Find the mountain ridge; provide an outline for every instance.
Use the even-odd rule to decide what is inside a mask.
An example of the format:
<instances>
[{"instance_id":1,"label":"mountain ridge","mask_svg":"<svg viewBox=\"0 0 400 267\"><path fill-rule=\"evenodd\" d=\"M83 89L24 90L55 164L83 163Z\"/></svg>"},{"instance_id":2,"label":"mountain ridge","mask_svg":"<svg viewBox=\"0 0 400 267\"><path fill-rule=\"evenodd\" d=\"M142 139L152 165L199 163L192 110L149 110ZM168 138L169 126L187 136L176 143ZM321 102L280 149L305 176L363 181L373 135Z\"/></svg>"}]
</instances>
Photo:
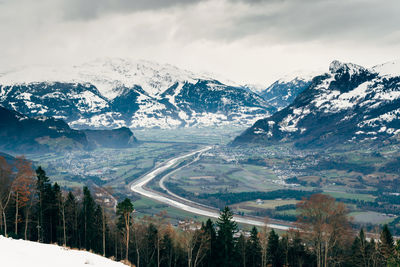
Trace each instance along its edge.
<instances>
[{"instance_id":1,"label":"mountain ridge","mask_svg":"<svg viewBox=\"0 0 400 267\"><path fill-rule=\"evenodd\" d=\"M138 141L128 128L122 128L111 130L98 130L86 131L71 129L67 123L62 120L44 116L29 117L18 112L0 106L0 148L2 151L25 152L43 152L54 151L77 150L89 150L98 147L129 147Z\"/></svg>"},{"instance_id":2,"label":"mountain ridge","mask_svg":"<svg viewBox=\"0 0 400 267\"><path fill-rule=\"evenodd\" d=\"M258 119L270 114L276 110L261 97L236 85L225 84L215 79L201 74L197 74L166 64L161 64L144 61L132 61L121 59L112 59L103 61L95 61L68 69L44 69L36 68L7 73L0 76L0 102L6 107L33 116L39 114L66 120L69 125L77 129L89 128L96 129L108 129L118 127L141 128L172 128L192 126L217 126L229 124L249 125Z\"/></svg>"},{"instance_id":3,"label":"mountain ridge","mask_svg":"<svg viewBox=\"0 0 400 267\"><path fill-rule=\"evenodd\" d=\"M234 140L233 144L248 143L259 143L263 144L286 142L294 142L296 146L304 148L309 147L324 147L339 144L363 142L367 141L390 142L397 140L400 132L400 104L398 100L400 96L400 78L396 73L391 75L382 75L373 68L369 69L355 64L333 61L329 67L329 72L313 78L311 84L301 93L297 97L291 105L267 118L258 121Z\"/></svg>"}]
</instances>

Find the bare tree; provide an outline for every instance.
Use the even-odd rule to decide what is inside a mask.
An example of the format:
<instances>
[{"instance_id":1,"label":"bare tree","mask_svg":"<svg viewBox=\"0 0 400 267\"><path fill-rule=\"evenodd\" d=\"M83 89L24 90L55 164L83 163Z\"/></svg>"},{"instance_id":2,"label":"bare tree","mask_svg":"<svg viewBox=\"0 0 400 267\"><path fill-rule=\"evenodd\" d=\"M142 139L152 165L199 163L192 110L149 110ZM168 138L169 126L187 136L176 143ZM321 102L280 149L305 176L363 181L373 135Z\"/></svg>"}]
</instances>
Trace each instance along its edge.
<instances>
[{"instance_id":1,"label":"bare tree","mask_svg":"<svg viewBox=\"0 0 400 267\"><path fill-rule=\"evenodd\" d=\"M10 200L12 192L12 168L11 164L8 163L4 157L0 157L0 208L2 216L2 227L4 231L4 235L8 238L7 227L7 221L6 212L5 212Z\"/></svg>"},{"instance_id":2,"label":"bare tree","mask_svg":"<svg viewBox=\"0 0 400 267\"><path fill-rule=\"evenodd\" d=\"M105 256L106 246L106 221L107 219L106 212L105 208L107 204L109 199L105 197L108 195L112 200L114 200L112 195L113 189L110 187L96 187L95 190L96 200L99 204L102 210L102 238L103 252L103 256ZM97 195L99 195L102 197L97 197Z\"/></svg>"},{"instance_id":3,"label":"bare tree","mask_svg":"<svg viewBox=\"0 0 400 267\"><path fill-rule=\"evenodd\" d=\"M269 230L270 232L268 225L269 219L270 218L266 217L264 219L264 225L263 225L261 230L259 233L259 237L261 248L261 265L262 267L266 267L267 265L267 254L268 242Z\"/></svg>"},{"instance_id":4,"label":"bare tree","mask_svg":"<svg viewBox=\"0 0 400 267\"><path fill-rule=\"evenodd\" d=\"M337 261L332 252L333 247L343 247L352 235L348 217L348 211L346 207L343 203L337 203L333 197L321 194L314 194L309 199L305 199L298 203L298 208L300 212L298 219L298 225L305 237L310 243L316 253L318 267L327 267L329 260L333 261Z\"/></svg>"},{"instance_id":5,"label":"bare tree","mask_svg":"<svg viewBox=\"0 0 400 267\"><path fill-rule=\"evenodd\" d=\"M182 241L185 247L187 254L188 263L188 267L196 267L203 260L206 255L209 248L210 236L202 230L200 229L200 225L187 220L181 227L182 231Z\"/></svg>"},{"instance_id":6,"label":"bare tree","mask_svg":"<svg viewBox=\"0 0 400 267\"><path fill-rule=\"evenodd\" d=\"M11 190L13 191L13 195L15 200L15 226L14 231L17 236L18 234L18 223L20 222L19 213L19 209L20 209L26 206L30 198L30 197L34 183L33 176L34 178L34 172L32 168L31 163L23 157L17 157L15 165L17 171L13 183L12 181L12 186Z\"/></svg>"}]
</instances>

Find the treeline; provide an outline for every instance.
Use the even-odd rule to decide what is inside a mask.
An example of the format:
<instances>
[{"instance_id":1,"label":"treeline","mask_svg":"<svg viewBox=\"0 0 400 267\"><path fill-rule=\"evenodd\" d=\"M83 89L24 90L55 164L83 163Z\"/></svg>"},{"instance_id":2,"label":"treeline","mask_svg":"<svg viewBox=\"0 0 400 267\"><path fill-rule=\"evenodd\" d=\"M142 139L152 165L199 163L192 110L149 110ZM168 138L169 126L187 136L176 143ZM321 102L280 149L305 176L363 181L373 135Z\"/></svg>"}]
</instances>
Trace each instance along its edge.
<instances>
[{"instance_id":1,"label":"treeline","mask_svg":"<svg viewBox=\"0 0 400 267\"><path fill-rule=\"evenodd\" d=\"M384 226L375 238L367 238L362 229L356 236L348 219L348 211L343 203L338 203L332 197L320 194L314 194L303 200L296 206L299 212L296 228L280 235L266 226L258 228L253 227L250 232L242 231L234 221L232 211L226 207L222 210L218 219L214 222L210 219L203 223L182 220L177 227L171 226L165 213L150 217L136 218L131 200L126 198L115 206L107 209L104 195L100 199L85 186L81 192L63 192L56 183L51 183L44 170L40 167L33 173L29 162L21 157L12 166L0 158L0 207L1 219L0 230L3 235L46 243L54 243L75 248L90 250L96 253L133 263L136 267L147 266L229 267L304 266L326 267L331 266L400 266L400 242L395 243L388 227Z\"/></svg>"},{"instance_id":2,"label":"treeline","mask_svg":"<svg viewBox=\"0 0 400 267\"><path fill-rule=\"evenodd\" d=\"M181 188L178 184L166 181L167 188L176 194L197 202L207 205L211 206L215 206L221 209L226 206L242 202L249 201L257 199L270 200L282 198L289 199L293 199L300 200L308 197L314 194L323 192L320 190L306 191L302 190L280 189L272 191L266 191L234 192L229 192L211 193L213 194L205 193L195 194L191 192L185 190Z\"/></svg>"}]
</instances>

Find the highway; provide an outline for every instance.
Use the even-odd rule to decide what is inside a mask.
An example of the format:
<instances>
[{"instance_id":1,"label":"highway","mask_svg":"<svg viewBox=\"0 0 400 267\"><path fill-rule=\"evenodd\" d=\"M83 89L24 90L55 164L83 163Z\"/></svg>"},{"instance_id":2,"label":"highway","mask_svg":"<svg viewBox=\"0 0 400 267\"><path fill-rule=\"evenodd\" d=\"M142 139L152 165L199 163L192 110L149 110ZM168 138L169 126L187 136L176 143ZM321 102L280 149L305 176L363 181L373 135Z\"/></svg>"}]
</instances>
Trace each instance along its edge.
<instances>
[{"instance_id":1,"label":"highway","mask_svg":"<svg viewBox=\"0 0 400 267\"><path fill-rule=\"evenodd\" d=\"M161 178L160 183L160 187L164 189L172 198L154 191L148 190L145 186L158 175L168 170L181 160L185 159L197 154L197 156L190 164L199 159L201 154L211 149L211 145L171 159L156 167L151 171L132 183L130 188L134 192L143 196L182 210L195 214L213 218L219 218L219 212L211 209L187 199L181 197L169 191L164 185L165 180L169 174ZM259 226L265 226L265 224L262 220L258 220L254 218L239 216L234 216L233 219L238 223ZM287 230L291 227L285 225L273 224L268 223L267 227L275 229ZM188 165L180 167L179 169Z\"/></svg>"}]
</instances>

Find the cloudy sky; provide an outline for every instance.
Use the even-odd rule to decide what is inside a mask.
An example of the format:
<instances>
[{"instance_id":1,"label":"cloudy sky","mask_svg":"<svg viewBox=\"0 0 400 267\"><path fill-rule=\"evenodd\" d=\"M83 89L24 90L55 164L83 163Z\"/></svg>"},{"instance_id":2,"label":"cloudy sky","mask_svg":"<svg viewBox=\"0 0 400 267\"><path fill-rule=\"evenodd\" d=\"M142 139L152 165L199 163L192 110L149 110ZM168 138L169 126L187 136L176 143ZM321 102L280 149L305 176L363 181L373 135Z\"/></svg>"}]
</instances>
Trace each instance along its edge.
<instances>
[{"instance_id":1,"label":"cloudy sky","mask_svg":"<svg viewBox=\"0 0 400 267\"><path fill-rule=\"evenodd\" d=\"M214 72L238 82L267 84L285 74L299 70L326 70L333 59L369 66L400 58L400 0L206 0L202 1L184 0L0 0L0 70L4 71L21 65L42 64L48 65L75 64L101 57L126 57L136 59L145 59L172 64L195 71Z\"/></svg>"}]
</instances>

